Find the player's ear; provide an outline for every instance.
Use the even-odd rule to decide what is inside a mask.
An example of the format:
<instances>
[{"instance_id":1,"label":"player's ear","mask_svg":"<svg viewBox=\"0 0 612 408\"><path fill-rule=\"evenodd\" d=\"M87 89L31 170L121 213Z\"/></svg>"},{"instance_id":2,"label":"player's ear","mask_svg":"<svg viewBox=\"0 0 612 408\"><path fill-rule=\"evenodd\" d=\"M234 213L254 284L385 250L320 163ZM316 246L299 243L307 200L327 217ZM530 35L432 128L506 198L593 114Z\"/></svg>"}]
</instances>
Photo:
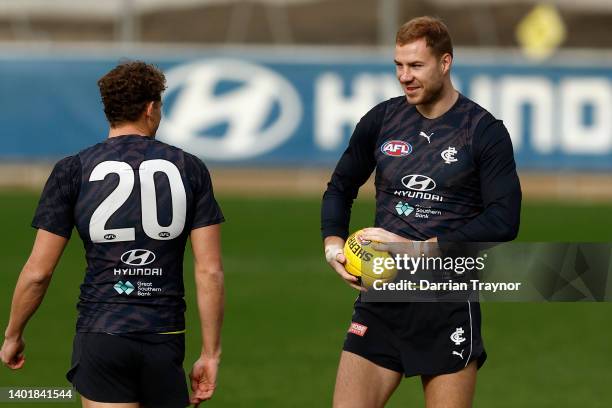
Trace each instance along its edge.
<instances>
[{"instance_id":1,"label":"player's ear","mask_svg":"<svg viewBox=\"0 0 612 408\"><path fill-rule=\"evenodd\" d=\"M440 62L442 70L442 74L445 75L450 71L450 69L452 62L453 58L451 54L450 53L446 53L442 55Z\"/></svg>"},{"instance_id":2,"label":"player's ear","mask_svg":"<svg viewBox=\"0 0 612 408\"><path fill-rule=\"evenodd\" d=\"M155 102L152 101L147 103L145 111L147 117L150 117L154 115L155 106Z\"/></svg>"}]
</instances>

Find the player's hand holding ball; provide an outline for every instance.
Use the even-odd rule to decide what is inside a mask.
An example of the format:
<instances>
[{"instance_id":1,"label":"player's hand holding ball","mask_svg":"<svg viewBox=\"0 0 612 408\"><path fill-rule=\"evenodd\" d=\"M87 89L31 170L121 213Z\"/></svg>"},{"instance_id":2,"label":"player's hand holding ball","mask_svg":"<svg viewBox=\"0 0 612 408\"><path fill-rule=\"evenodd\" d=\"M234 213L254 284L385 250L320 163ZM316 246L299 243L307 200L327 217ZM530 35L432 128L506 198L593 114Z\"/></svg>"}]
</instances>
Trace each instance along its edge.
<instances>
[{"instance_id":1,"label":"player's hand holding ball","mask_svg":"<svg viewBox=\"0 0 612 408\"><path fill-rule=\"evenodd\" d=\"M406 244L413 241L396 234L386 230L382 228L373 227L371 228L365 228L358 232L361 239L371 241L374 243L374 248L380 251L392 251L394 244Z\"/></svg>"},{"instance_id":2,"label":"player's hand holding ball","mask_svg":"<svg viewBox=\"0 0 612 408\"><path fill-rule=\"evenodd\" d=\"M361 280L362 287L369 288L373 285L375 281L391 281L396 275L396 268L393 260L385 245L381 245L380 241L369 239L364 233L365 229L356 232L349 236L344 247L344 254L347 259L346 269L351 275L358 276Z\"/></svg>"},{"instance_id":3,"label":"player's hand holding ball","mask_svg":"<svg viewBox=\"0 0 612 408\"><path fill-rule=\"evenodd\" d=\"M364 228L359 233L361 239L373 241L373 246L376 250L388 252L392 254L405 254L416 258L422 254L428 256L439 256L440 253L436 237L423 241L414 241L401 236L381 228Z\"/></svg>"},{"instance_id":4,"label":"player's hand holding ball","mask_svg":"<svg viewBox=\"0 0 612 408\"><path fill-rule=\"evenodd\" d=\"M343 251L344 245L344 241L341 237L331 236L325 239L325 254L326 260L330 266L347 284L355 289L362 291L365 289L359 285L359 278L348 273L345 267L347 260Z\"/></svg>"}]
</instances>

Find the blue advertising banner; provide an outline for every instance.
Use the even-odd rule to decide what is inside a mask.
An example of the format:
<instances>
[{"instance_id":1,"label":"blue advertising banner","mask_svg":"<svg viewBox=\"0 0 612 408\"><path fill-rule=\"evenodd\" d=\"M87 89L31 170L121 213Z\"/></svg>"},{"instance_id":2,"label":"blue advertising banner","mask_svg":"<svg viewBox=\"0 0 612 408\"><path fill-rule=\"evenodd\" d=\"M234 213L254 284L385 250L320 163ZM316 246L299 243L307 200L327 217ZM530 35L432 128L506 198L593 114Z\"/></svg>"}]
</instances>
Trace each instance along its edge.
<instances>
[{"instance_id":1,"label":"blue advertising banner","mask_svg":"<svg viewBox=\"0 0 612 408\"><path fill-rule=\"evenodd\" d=\"M207 162L231 165L328 166L335 163L346 146L352 130L359 119L378 102L402 94L395 77L392 56L374 52L349 55L309 50L307 58L295 49L282 52L223 52L215 50L176 54L129 55L158 65L167 74L168 88L164 97L164 117L157 138L196 154ZM453 82L462 93L478 102L504 121L512 137L518 164L521 169L539 169L612 170L612 63L590 63L583 57L579 63L520 64L506 61L473 62L471 58L458 58L453 69ZM91 57L85 54L59 55L10 55L5 51L0 54L0 103L2 107L0 157L4 160L58 159L106 138L107 129L96 81L122 59L118 54Z\"/></svg>"}]
</instances>

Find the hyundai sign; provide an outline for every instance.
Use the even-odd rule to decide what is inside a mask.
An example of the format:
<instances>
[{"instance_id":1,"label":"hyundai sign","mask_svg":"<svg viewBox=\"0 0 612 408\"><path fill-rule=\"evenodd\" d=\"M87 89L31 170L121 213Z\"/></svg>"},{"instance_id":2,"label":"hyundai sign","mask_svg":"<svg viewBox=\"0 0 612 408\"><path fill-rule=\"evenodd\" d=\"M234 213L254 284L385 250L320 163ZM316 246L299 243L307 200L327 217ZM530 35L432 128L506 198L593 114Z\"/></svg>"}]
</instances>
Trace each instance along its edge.
<instances>
[{"instance_id":1,"label":"hyundai sign","mask_svg":"<svg viewBox=\"0 0 612 408\"><path fill-rule=\"evenodd\" d=\"M392 56L373 52L358 57L309 49L305 54L295 50L271 55L265 50L245 52L201 51L180 57L136 56L161 67L167 75L168 88L164 96L164 116L157 138L195 154L207 162L231 165L334 165L345 148L352 130L359 119L378 102L403 94L394 75ZM580 64L560 63L541 65L507 62L483 62L483 58L462 58L459 50L453 71L453 82L458 89L503 120L511 135L520 169L569 169L612 170L612 63L591 62L581 54ZM75 152L106 137L107 128L96 84L97 79L117 64L120 56L96 57L9 55L5 50L0 58L0 76L2 108L0 156L4 159L55 159ZM408 154L409 146L389 146L391 154Z\"/></svg>"}]
</instances>

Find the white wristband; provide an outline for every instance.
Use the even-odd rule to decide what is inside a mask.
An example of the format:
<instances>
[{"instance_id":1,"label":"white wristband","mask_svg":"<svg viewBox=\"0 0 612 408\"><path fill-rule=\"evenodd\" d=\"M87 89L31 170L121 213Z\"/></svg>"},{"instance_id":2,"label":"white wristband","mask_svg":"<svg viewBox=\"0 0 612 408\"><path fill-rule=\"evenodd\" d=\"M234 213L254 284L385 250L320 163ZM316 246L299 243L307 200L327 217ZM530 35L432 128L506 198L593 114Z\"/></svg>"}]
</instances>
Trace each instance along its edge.
<instances>
[{"instance_id":1,"label":"white wristband","mask_svg":"<svg viewBox=\"0 0 612 408\"><path fill-rule=\"evenodd\" d=\"M343 248L337 245L330 245L325 247L325 257L327 261L328 262L337 261L336 256L341 253L343 253Z\"/></svg>"}]
</instances>

